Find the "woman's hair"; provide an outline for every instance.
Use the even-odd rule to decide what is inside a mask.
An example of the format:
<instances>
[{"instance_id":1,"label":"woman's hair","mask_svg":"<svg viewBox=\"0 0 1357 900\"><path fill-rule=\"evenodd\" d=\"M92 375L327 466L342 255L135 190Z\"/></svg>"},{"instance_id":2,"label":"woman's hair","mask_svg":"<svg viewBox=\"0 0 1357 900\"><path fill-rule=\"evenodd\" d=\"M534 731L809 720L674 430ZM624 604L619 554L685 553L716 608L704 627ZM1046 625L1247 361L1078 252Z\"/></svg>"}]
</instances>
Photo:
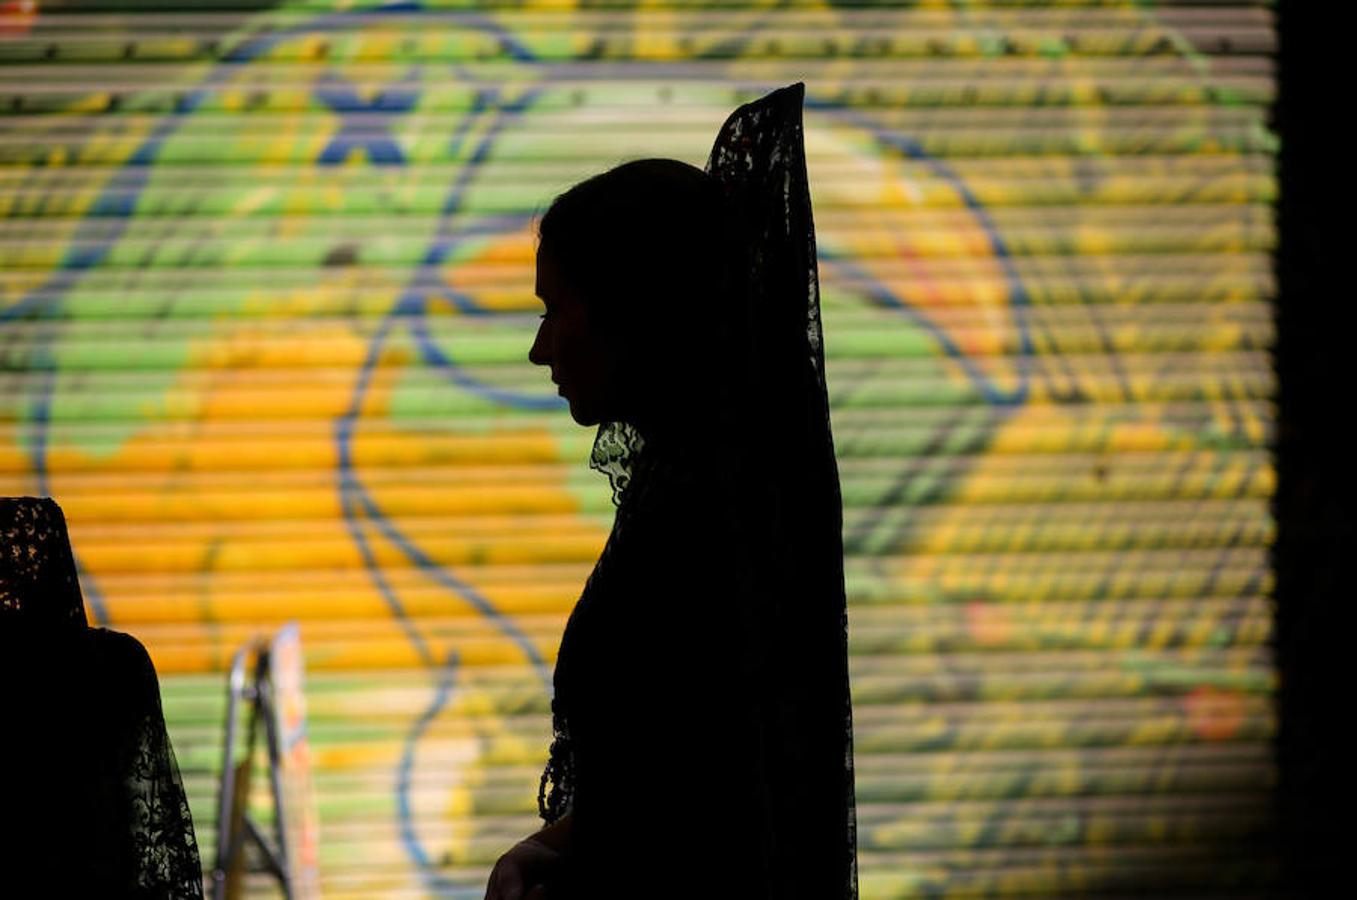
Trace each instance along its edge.
<instances>
[{"instance_id":1,"label":"woman's hair","mask_svg":"<svg viewBox=\"0 0 1357 900\"><path fill-rule=\"evenodd\" d=\"M582 296L591 328L610 346L627 376L653 387L655 378L684 377L691 388L705 374L717 374L709 356L723 332L720 303L729 273L737 234L727 201L718 183L703 170L673 158L646 158L626 162L576 184L555 198L537 223L540 250L551 255L563 281ZM699 364L684 366L685 358Z\"/></svg>"}]
</instances>

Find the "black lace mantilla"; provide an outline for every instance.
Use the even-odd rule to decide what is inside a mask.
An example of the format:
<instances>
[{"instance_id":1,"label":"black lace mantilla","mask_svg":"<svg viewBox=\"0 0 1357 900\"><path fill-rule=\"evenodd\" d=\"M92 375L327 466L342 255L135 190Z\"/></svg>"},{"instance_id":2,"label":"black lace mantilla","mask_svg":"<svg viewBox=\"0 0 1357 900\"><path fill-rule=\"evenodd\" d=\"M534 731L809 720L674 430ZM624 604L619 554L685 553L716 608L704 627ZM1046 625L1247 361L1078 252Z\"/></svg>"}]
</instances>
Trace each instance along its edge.
<instances>
[{"instance_id":1,"label":"black lace mantilla","mask_svg":"<svg viewBox=\"0 0 1357 900\"><path fill-rule=\"evenodd\" d=\"M718 131L706 168L730 202L742 242L736 275L704 311L726 377L700 432L680 443L650 444L627 422L605 422L596 437L589 465L608 475L617 509L611 534L566 626L556 664L550 754L539 785L539 815L550 824L570 811L579 881L574 896L609 897L607 885L647 877L645 840L702 840L656 897L683 896L685 889L744 900L855 900L858 895L852 713L847 664L847 611L843 577L842 502L829 418L814 232L801 122L805 88L799 81L737 108ZM695 353L694 364L715 365L706 354Z\"/></svg>"},{"instance_id":2,"label":"black lace mantilla","mask_svg":"<svg viewBox=\"0 0 1357 900\"><path fill-rule=\"evenodd\" d=\"M76 627L86 627L87 620L63 516L55 502L46 498L21 497L17 498L0 498L0 614L6 623L43 624Z\"/></svg>"},{"instance_id":3,"label":"black lace mantilla","mask_svg":"<svg viewBox=\"0 0 1357 900\"><path fill-rule=\"evenodd\" d=\"M164 721L156 672L143 646L132 636L88 625L64 518L59 506L50 498L0 498L0 669L6 681L6 731L0 763L7 785L0 842L6 890L16 896L201 898L203 872L189 809Z\"/></svg>"}]
</instances>

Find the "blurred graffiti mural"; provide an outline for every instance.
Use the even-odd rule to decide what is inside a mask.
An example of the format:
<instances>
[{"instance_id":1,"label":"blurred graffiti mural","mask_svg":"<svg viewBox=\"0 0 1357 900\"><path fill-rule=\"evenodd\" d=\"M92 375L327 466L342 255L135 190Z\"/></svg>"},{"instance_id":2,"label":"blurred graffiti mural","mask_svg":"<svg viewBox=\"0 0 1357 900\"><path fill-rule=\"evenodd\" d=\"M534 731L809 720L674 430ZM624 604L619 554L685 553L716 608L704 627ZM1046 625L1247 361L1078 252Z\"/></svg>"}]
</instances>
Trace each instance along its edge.
<instances>
[{"instance_id":1,"label":"blurred graffiti mural","mask_svg":"<svg viewBox=\"0 0 1357 900\"><path fill-rule=\"evenodd\" d=\"M844 491L863 898L1193 889L1266 884L1273 690L1270 586L1274 177L1274 13L1268 4L1085 3L389 3L193 4L5 3L0 23L0 493L54 495L66 509L92 621L134 633L154 656L206 859L210 859L223 669L242 640L300 620L324 889L331 896L480 896L496 856L537 826L535 793L548 742L550 670L561 630L612 522L607 480L585 466L594 431L577 427L527 352L536 328L532 220L569 184L628 158L669 155L700 166L727 112L777 86L804 79L832 417Z\"/></svg>"}]
</instances>

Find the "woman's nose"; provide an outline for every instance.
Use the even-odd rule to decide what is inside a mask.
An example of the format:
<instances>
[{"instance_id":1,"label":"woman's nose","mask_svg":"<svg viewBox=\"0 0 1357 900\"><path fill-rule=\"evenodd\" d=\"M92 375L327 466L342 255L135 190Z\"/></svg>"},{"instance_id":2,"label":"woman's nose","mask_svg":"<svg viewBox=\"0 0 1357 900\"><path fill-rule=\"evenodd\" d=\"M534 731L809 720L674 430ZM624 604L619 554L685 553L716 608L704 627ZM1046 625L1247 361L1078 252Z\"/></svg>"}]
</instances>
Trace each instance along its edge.
<instances>
[{"instance_id":1,"label":"woman's nose","mask_svg":"<svg viewBox=\"0 0 1357 900\"><path fill-rule=\"evenodd\" d=\"M547 330L544 323L538 330L534 341L530 349L528 356L530 362L536 365L550 365L550 359L546 352L548 343L544 338L544 332Z\"/></svg>"}]
</instances>

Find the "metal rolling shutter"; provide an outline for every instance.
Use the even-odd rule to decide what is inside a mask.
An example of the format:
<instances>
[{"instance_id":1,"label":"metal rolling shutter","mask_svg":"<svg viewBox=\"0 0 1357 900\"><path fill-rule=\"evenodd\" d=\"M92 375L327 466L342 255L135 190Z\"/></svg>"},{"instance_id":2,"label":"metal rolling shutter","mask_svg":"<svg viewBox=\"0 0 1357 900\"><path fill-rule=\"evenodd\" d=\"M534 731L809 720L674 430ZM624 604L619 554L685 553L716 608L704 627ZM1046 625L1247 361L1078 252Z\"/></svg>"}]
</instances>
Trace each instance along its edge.
<instances>
[{"instance_id":1,"label":"metal rolling shutter","mask_svg":"<svg viewBox=\"0 0 1357 900\"><path fill-rule=\"evenodd\" d=\"M537 826L534 794L548 739L547 680L562 626L611 522L606 480L584 466L593 431L574 426L526 355L536 324L529 218L572 182L630 157L672 156L700 165L726 112L773 87L804 79L833 417L845 495L862 897L1254 889L1267 882L1273 674L1269 569L1273 200L1273 14L1269 3L717 4L440 4L296 3L272 10L230 4L5 3L0 17L0 493L51 493L66 509L93 620L136 634L154 655L206 862L211 859L223 665L243 638L292 618L302 621L327 896L477 894L497 854Z\"/></svg>"}]
</instances>

